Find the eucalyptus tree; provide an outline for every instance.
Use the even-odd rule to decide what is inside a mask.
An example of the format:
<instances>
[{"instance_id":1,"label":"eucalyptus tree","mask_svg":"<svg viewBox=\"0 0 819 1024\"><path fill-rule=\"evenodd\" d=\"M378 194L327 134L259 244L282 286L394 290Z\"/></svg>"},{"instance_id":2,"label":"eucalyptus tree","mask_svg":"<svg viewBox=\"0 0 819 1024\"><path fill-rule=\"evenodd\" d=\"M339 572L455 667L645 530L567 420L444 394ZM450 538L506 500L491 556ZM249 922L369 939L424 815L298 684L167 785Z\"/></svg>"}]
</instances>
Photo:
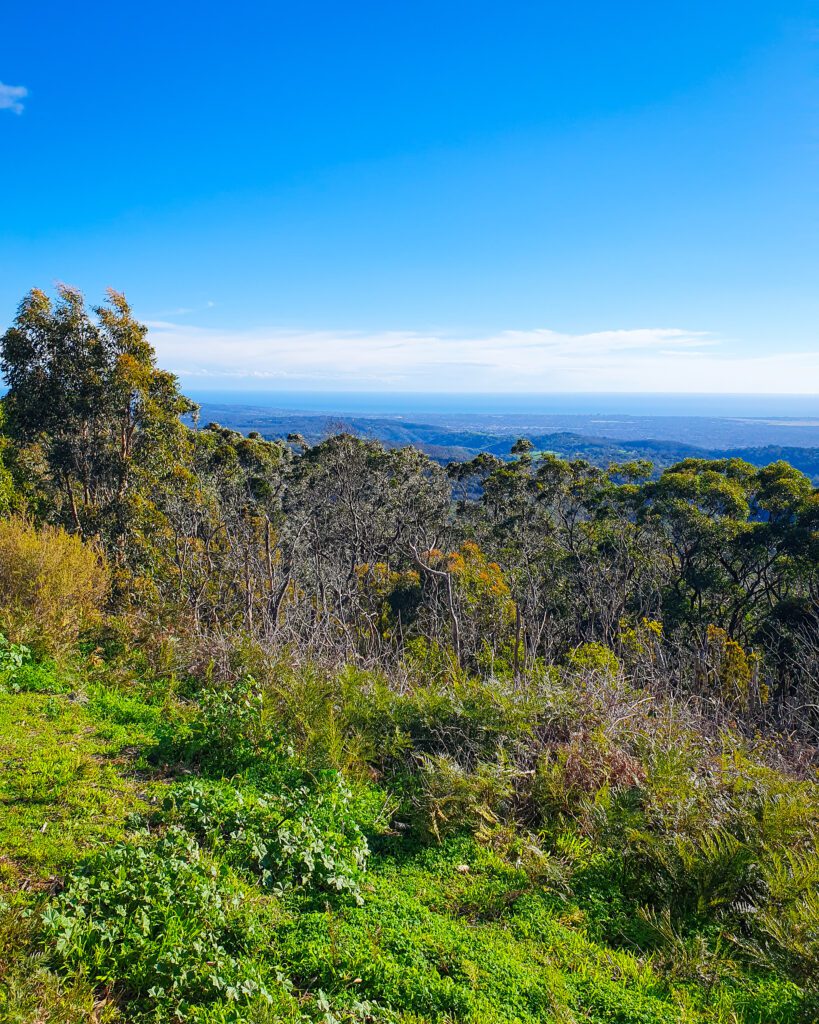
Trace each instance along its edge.
<instances>
[{"instance_id":1,"label":"eucalyptus tree","mask_svg":"<svg viewBox=\"0 0 819 1024\"><path fill-rule=\"evenodd\" d=\"M291 452L286 445L265 440L255 433L247 437L213 423L191 434L187 464L179 470L177 486L166 494L163 507L172 538L169 547L172 554L171 589L192 614L197 628L239 628L265 635L274 632L289 577L291 559L288 553L282 499Z\"/></svg>"},{"instance_id":2,"label":"eucalyptus tree","mask_svg":"<svg viewBox=\"0 0 819 1024\"><path fill-rule=\"evenodd\" d=\"M752 642L779 603L798 593L805 584L804 567L793 548L802 509L812 490L809 479L785 463L775 463L761 470L740 459L707 460L689 458L665 471L646 491L646 517L651 520L665 552L667 571L663 601L664 619L671 629L682 627L701 631L711 623L725 629L735 639Z\"/></svg>"},{"instance_id":3,"label":"eucalyptus tree","mask_svg":"<svg viewBox=\"0 0 819 1024\"><path fill-rule=\"evenodd\" d=\"M386 449L378 442L339 433L297 455L284 499L289 534L296 539L295 583L308 597L301 610L310 618L300 628L315 640L321 636L331 646L337 642L356 647L364 636L375 642L377 636L365 597L372 580L386 571L402 573L424 563L424 553L445 543L450 531L450 487L443 469L415 448Z\"/></svg>"},{"instance_id":4,"label":"eucalyptus tree","mask_svg":"<svg viewBox=\"0 0 819 1024\"><path fill-rule=\"evenodd\" d=\"M179 416L195 411L195 405L182 395L173 374L159 369L144 326L135 319L124 296L111 290L106 303L89 311L79 290L62 285L54 302L42 291L34 289L21 302L14 323L0 339L0 366L9 389L4 401L6 434L17 449L16 463L43 492L48 515L82 535L100 535L121 562L138 547L138 535L150 514L157 487L172 477L174 464L182 457L187 435Z\"/></svg>"}]
</instances>

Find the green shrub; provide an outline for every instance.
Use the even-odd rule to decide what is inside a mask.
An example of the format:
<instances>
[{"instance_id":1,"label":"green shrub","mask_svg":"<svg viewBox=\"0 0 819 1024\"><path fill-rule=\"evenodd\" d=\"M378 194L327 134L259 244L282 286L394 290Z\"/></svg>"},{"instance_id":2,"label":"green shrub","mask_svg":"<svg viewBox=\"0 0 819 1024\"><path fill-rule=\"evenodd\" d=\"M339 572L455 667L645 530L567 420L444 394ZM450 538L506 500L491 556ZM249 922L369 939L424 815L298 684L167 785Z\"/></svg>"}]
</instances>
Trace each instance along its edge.
<instances>
[{"instance_id":1,"label":"green shrub","mask_svg":"<svg viewBox=\"0 0 819 1024\"><path fill-rule=\"evenodd\" d=\"M513 795L515 772L514 767L500 763L478 763L474 771L466 771L454 758L438 755L418 755L418 785L413 788L410 805L414 826L424 836L432 836L438 840L450 833L467 829L478 832L498 823L505 806Z\"/></svg>"},{"instance_id":2,"label":"green shrub","mask_svg":"<svg viewBox=\"0 0 819 1024\"><path fill-rule=\"evenodd\" d=\"M211 771L231 773L241 771L253 763L263 748L273 745L275 735L266 725L263 715L263 694L253 679L247 676L231 684L202 690L195 706L195 713L184 729L177 722L168 728L163 753L165 757L194 762Z\"/></svg>"},{"instance_id":3,"label":"green shrub","mask_svg":"<svg viewBox=\"0 0 819 1024\"><path fill-rule=\"evenodd\" d=\"M819 995L819 864L819 854L816 850L801 853L793 850L772 856L761 866L762 892L757 904L750 936L738 938L738 946L757 965L789 977Z\"/></svg>"},{"instance_id":4,"label":"green shrub","mask_svg":"<svg viewBox=\"0 0 819 1024\"><path fill-rule=\"evenodd\" d=\"M543 711L543 701L537 691L521 693L508 684L471 677L414 686L401 693L376 677L357 683L357 692L344 694L344 713L350 730L362 738L362 747L381 768L387 767L391 761L413 759L418 755L451 757L466 769L473 769L480 762L498 757L500 753L530 742L538 717Z\"/></svg>"},{"instance_id":5,"label":"green shrub","mask_svg":"<svg viewBox=\"0 0 819 1024\"><path fill-rule=\"evenodd\" d=\"M612 799L628 791L639 791L645 782L645 769L639 759L612 741L604 731L598 729L592 733L578 732L568 742L556 744L539 757L532 792L533 801L542 822L548 822L554 817L574 819L589 828L589 812L596 806L610 805Z\"/></svg>"},{"instance_id":6,"label":"green shrub","mask_svg":"<svg viewBox=\"0 0 819 1024\"><path fill-rule=\"evenodd\" d=\"M565 664L571 673L580 675L591 674L599 674L605 676L615 676L620 670L620 663L614 652L605 645L598 642L588 642L580 645L568 653Z\"/></svg>"}]
</instances>

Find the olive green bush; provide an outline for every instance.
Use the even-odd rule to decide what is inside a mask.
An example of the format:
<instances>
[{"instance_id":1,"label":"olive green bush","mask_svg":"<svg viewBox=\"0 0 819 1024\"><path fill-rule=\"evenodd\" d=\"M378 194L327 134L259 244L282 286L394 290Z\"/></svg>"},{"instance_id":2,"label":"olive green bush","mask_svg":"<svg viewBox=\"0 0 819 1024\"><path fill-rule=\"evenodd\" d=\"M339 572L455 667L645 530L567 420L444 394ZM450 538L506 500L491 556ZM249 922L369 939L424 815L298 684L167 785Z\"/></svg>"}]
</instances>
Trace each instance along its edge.
<instances>
[{"instance_id":1,"label":"olive green bush","mask_svg":"<svg viewBox=\"0 0 819 1024\"><path fill-rule=\"evenodd\" d=\"M26 520L13 518L0 521L0 628L11 642L27 644L39 653L57 656L66 654L75 644L81 633L99 621L108 590L109 577L104 558L99 551L59 527L45 526L39 530Z\"/></svg>"}]
</instances>

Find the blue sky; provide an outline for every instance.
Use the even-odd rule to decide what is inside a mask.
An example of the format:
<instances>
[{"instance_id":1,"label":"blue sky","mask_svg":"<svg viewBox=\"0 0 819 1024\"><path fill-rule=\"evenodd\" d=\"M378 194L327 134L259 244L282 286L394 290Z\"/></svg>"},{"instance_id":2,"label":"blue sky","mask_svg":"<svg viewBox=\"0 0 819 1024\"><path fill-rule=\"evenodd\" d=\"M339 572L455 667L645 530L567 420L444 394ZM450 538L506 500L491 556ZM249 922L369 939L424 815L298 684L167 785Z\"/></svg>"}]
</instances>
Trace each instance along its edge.
<instances>
[{"instance_id":1,"label":"blue sky","mask_svg":"<svg viewBox=\"0 0 819 1024\"><path fill-rule=\"evenodd\" d=\"M3 12L0 51L0 325L6 325L27 288L68 280L96 301L108 284L124 291L151 330L162 361L196 389L434 391L726 391L819 393L819 3L794 2L454 2L197 4L148 3L19 4Z\"/></svg>"}]
</instances>

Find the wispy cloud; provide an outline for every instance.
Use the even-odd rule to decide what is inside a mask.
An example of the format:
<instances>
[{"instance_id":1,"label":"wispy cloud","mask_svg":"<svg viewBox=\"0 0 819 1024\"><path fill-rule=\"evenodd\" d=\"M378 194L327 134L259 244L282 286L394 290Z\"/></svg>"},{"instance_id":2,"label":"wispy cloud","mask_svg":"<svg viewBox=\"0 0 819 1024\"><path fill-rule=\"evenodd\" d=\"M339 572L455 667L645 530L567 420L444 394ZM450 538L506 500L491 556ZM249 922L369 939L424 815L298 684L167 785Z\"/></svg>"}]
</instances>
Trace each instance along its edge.
<instances>
[{"instance_id":1,"label":"wispy cloud","mask_svg":"<svg viewBox=\"0 0 819 1024\"><path fill-rule=\"evenodd\" d=\"M458 392L618 391L819 393L819 351L782 353L772 356L751 356L732 350L713 335L674 328L648 328L572 334L548 330L510 331L470 336L409 331L353 332L274 330L231 331L183 325L164 320L149 324L161 363L185 378L203 384L286 388Z\"/></svg>"},{"instance_id":2,"label":"wispy cloud","mask_svg":"<svg viewBox=\"0 0 819 1024\"><path fill-rule=\"evenodd\" d=\"M19 114L23 112L24 106L22 101L27 97L28 93L27 87L19 86L12 86L0 82L0 110L7 109L15 113Z\"/></svg>"}]
</instances>

